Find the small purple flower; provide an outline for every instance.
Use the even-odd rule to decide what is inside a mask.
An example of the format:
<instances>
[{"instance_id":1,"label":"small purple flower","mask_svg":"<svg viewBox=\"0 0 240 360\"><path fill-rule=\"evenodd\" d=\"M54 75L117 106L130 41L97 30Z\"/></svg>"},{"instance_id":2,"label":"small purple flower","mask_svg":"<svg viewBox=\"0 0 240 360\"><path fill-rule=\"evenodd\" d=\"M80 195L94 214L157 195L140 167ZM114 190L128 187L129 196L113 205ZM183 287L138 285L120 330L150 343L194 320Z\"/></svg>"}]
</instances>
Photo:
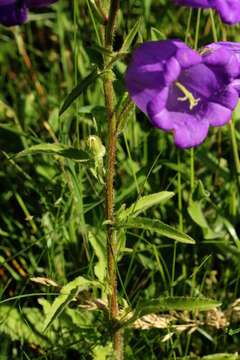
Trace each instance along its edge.
<instances>
[{"instance_id":1,"label":"small purple flower","mask_svg":"<svg viewBox=\"0 0 240 360\"><path fill-rule=\"evenodd\" d=\"M173 0L174 2L187 7L202 8L211 8L216 9L219 13L223 21L224 22L231 25L235 24L239 22L240 22L240 0Z\"/></svg>"},{"instance_id":2,"label":"small purple flower","mask_svg":"<svg viewBox=\"0 0 240 360\"><path fill-rule=\"evenodd\" d=\"M33 9L42 7L46 7L53 3L57 1L58 0L0 0L0 23L7 26L19 25L25 23L27 20L27 8Z\"/></svg>"},{"instance_id":3,"label":"small purple flower","mask_svg":"<svg viewBox=\"0 0 240 360\"><path fill-rule=\"evenodd\" d=\"M220 48L201 55L188 47L185 43L177 40L164 40L144 43L137 48L133 54L132 61L126 73L126 85L132 99L143 112L148 115L153 125L165 131L174 131L174 140L176 145L181 148L189 148L199 145L207 136L209 125L221 126L227 123L231 118L232 112L238 101L238 93L231 83L240 75L240 65L235 55L226 49Z\"/></svg>"}]
</instances>

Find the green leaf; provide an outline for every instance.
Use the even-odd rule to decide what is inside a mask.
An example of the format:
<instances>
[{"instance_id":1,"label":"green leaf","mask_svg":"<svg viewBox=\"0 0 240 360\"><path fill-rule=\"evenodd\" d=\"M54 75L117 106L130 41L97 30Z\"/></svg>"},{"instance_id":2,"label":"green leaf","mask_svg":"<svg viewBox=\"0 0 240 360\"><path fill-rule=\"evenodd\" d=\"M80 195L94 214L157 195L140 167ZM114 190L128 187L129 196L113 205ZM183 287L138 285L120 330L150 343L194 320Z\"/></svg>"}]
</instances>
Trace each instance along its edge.
<instances>
[{"instance_id":1,"label":"green leaf","mask_svg":"<svg viewBox=\"0 0 240 360\"><path fill-rule=\"evenodd\" d=\"M99 73L96 67L94 67L93 71L85 78L81 80L78 84L71 92L67 97L64 102L59 112L59 116L61 116L70 106L87 88L90 85L96 81L98 77L99 77L104 74L103 73Z\"/></svg>"},{"instance_id":2,"label":"green leaf","mask_svg":"<svg viewBox=\"0 0 240 360\"><path fill-rule=\"evenodd\" d=\"M221 220L223 224L224 224L227 229L229 233L232 237L238 249L239 251L240 249L240 240L237 233L235 228L233 224L232 224L225 218L221 217Z\"/></svg>"},{"instance_id":3,"label":"green leaf","mask_svg":"<svg viewBox=\"0 0 240 360\"><path fill-rule=\"evenodd\" d=\"M161 40L166 40L166 35L160 31L156 28L155 27L151 27L151 39L152 41Z\"/></svg>"},{"instance_id":4,"label":"green leaf","mask_svg":"<svg viewBox=\"0 0 240 360\"><path fill-rule=\"evenodd\" d=\"M97 235L93 234L92 232L88 232L88 238L91 244L98 259L98 261L94 267L94 270L95 274L99 280L99 281L103 282L106 276L107 262L107 255L106 251L107 241L106 236L104 232L98 231Z\"/></svg>"},{"instance_id":5,"label":"green leaf","mask_svg":"<svg viewBox=\"0 0 240 360\"><path fill-rule=\"evenodd\" d=\"M218 172L220 176L221 176L226 180L230 181L231 179L230 173L229 169L222 165L220 161L211 153L205 149L201 148L201 150L198 150L197 155L198 155L200 159L211 173L214 173Z\"/></svg>"},{"instance_id":6,"label":"green leaf","mask_svg":"<svg viewBox=\"0 0 240 360\"><path fill-rule=\"evenodd\" d=\"M126 37L122 46L120 50L120 53L124 53L128 51L135 37L139 31L141 26L142 20L142 18L140 18L135 24L129 33Z\"/></svg>"},{"instance_id":7,"label":"green leaf","mask_svg":"<svg viewBox=\"0 0 240 360\"><path fill-rule=\"evenodd\" d=\"M147 302L139 303L137 306L136 311L138 315L142 316L153 313L171 311L207 311L215 308L221 306L221 302L211 299L206 298L190 297L163 297L156 299L148 300Z\"/></svg>"},{"instance_id":8,"label":"green leaf","mask_svg":"<svg viewBox=\"0 0 240 360\"><path fill-rule=\"evenodd\" d=\"M214 354L205 356L200 359L203 360L235 360L239 359L238 354L238 353L233 354L223 353L217 353L219 354Z\"/></svg>"},{"instance_id":9,"label":"green leaf","mask_svg":"<svg viewBox=\"0 0 240 360\"><path fill-rule=\"evenodd\" d=\"M91 287L98 287L100 286L96 282L88 280L81 276L79 276L72 281L70 282L61 289L60 294L54 301L45 319L43 326L43 332L45 332L51 325L56 318L63 312L66 307L73 299L75 297L82 291L87 290Z\"/></svg>"},{"instance_id":10,"label":"green leaf","mask_svg":"<svg viewBox=\"0 0 240 360\"><path fill-rule=\"evenodd\" d=\"M95 43L93 43L90 48L91 49L95 50L102 55L114 56L115 54L110 50L102 46Z\"/></svg>"},{"instance_id":11,"label":"green leaf","mask_svg":"<svg viewBox=\"0 0 240 360\"><path fill-rule=\"evenodd\" d=\"M90 159L88 153L82 150L71 147L61 144L43 143L45 144L41 144L35 145L24 150L17 154L16 157L17 158L23 157L29 155L33 155L41 153L46 154L50 154L63 156L63 157L75 160L84 162L85 161L89 161Z\"/></svg>"},{"instance_id":12,"label":"green leaf","mask_svg":"<svg viewBox=\"0 0 240 360\"><path fill-rule=\"evenodd\" d=\"M114 356L114 352L112 347L112 343L110 342L107 343L107 344L103 346L104 345L96 345L93 350L93 360L108 360L110 359L115 360L115 359L117 360L117 357Z\"/></svg>"},{"instance_id":13,"label":"green leaf","mask_svg":"<svg viewBox=\"0 0 240 360\"><path fill-rule=\"evenodd\" d=\"M204 235L204 238L209 239L213 239L218 238L224 236L224 232L214 232L209 225L203 212L202 208L205 201L209 197L209 193L205 190L203 185L201 181L199 180L190 198L189 205L187 209L188 212L193 221L199 226L201 227Z\"/></svg>"},{"instance_id":14,"label":"green leaf","mask_svg":"<svg viewBox=\"0 0 240 360\"><path fill-rule=\"evenodd\" d=\"M190 201L190 204L188 208L187 209L188 212L193 221L198 225L203 228L207 228L209 227L206 219L202 211L201 204L201 202L199 201Z\"/></svg>"},{"instance_id":15,"label":"green leaf","mask_svg":"<svg viewBox=\"0 0 240 360\"><path fill-rule=\"evenodd\" d=\"M128 122L133 116L135 109L135 105L133 101L131 99L128 93L129 92L124 92L124 93L119 102L116 108L116 112L117 122L118 133L119 133L124 130L125 127Z\"/></svg>"},{"instance_id":16,"label":"green leaf","mask_svg":"<svg viewBox=\"0 0 240 360\"><path fill-rule=\"evenodd\" d=\"M129 325L129 324L134 322L138 319L146 315L159 313L171 311L207 311L215 308L221 305L221 302L214 300L206 298L188 297L160 297L160 298L149 300L143 302L139 302L134 312L132 317L123 324L123 326Z\"/></svg>"},{"instance_id":17,"label":"green leaf","mask_svg":"<svg viewBox=\"0 0 240 360\"><path fill-rule=\"evenodd\" d=\"M33 343L38 346L47 347L51 346L54 342L51 341L54 336L53 332L47 337L41 334L41 325L44 319L43 315L39 309L32 307L22 307L21 310L15 308L11 305L1 305L0 318L0 324L1 338L5 334L9 336L12 341L25 341L29 343Z\"/></svg>"},{"instance_id":18,"label":"green leaf","mask_svg":"<svg viewBox=\"0 0 240 360\"><path fill-rule=\"evenodd\" d=\"M202 356L204 357L194 356L186 356L182 358L177 357L179 358L176 359L187 360L238 360L239 358L238 354L237 352L233 354L225 353L218 353L210 355Z\"/></svg>"},{"instance_id":19,"label":"green leaf","mask_svg":"<svg viewBox=\"0 0 240 360\"><path fill-rule=\"evenodd\" d=\"M182 243L191 244L195 244L195 240L194 240L188 235L179 231L176 229L164 223L159 220L154 220L149 218L137 217L128 217L127 221L122 223L121 222L116 224L117 227L132 228L138 228L155 232L158 234L174 240L176 240Z\"/></svg>"},{"instance_id":20,"label":"green leaf","mask_svg":"<svg viewBox=\"0 0 240 360\"><path fill-rule=\"evenodd\" d=\"M89 0L89 2L88 3L91 8L91 9L93 13L94 19L96 19L100 24L104 24L105 22L105 18L102 13L101 13L96 5L94 0Z\"/></svg>"},{"instance_id":21,"label":"green leaf","mask_svg":"<svg viewBox=\"0 0 240 360\"><path fill-rule=\"evenodd\" d=\"M152 207L161 203L165 203L166 202L175 195L174 192L162 191L162 192L151 194L138 199L137 201L128 208L120 211L119 216L120 220L124 220L125 219L129 216L136 216L142 212Z\"/></svg>"}]
</instances>

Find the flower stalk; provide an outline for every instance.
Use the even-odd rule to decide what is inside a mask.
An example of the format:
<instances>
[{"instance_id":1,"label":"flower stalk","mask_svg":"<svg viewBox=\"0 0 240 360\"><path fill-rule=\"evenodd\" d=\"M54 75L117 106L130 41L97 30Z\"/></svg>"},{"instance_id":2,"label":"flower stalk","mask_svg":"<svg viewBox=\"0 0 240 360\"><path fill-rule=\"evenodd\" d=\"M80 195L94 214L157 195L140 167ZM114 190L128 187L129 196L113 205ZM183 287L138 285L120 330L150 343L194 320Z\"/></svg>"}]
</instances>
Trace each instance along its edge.
<instances>
[{"instance_id":1,"label":"flower stalk","mask_svg":"<svg viewBox=\"0 0 240 360\"><path fill-rule=\"evenodd\" d=\"M106 187L105 204L106 220L110 223L107 227L108 242L107 240L108 277L109 293L108 300L111 324L113 348L119 360L123 360L123 343L121 331L117 328L118 314L117 289L116 258L116 244L117 240L116 236L116 232L111 225L109 225L114 222L114 178L116 154L117 143L116 118L114 110L114 94L111 71L108 71L105 76L104 81L104 87L105 103L107 112L108 130L107 160L106 173ZM112 51L114 34L118 10L120 5L120 0L112 0L110 6L108 17L108 21L105 27L105 38L104 40L106 49ZM104 60L105 65L109 63L109 55L105 55Z\"/></svg>"}]
</instances>

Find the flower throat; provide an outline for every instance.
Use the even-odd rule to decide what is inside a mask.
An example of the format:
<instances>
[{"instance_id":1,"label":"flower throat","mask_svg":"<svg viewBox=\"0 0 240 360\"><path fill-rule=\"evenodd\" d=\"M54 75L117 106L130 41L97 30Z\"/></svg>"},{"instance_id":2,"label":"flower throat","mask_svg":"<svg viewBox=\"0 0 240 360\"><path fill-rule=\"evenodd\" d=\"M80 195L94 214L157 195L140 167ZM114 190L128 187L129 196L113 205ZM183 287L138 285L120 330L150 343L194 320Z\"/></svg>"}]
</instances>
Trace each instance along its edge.
<instances>
[{"instance_id":1,"label":"flower throat","mask_svg":"<svg viewBox=\"0 0 240 360\"><path fill-rule=\"evenodd\" d=\"M174 83L181 91L185 96L183 97L178 97L177 100L180 101L189 101L189 107L191 111L195 106L197 106L200 100L200 98L195 99L192 93L183 85L180 82L176 81Z\"/></svg>"}]
</instances>

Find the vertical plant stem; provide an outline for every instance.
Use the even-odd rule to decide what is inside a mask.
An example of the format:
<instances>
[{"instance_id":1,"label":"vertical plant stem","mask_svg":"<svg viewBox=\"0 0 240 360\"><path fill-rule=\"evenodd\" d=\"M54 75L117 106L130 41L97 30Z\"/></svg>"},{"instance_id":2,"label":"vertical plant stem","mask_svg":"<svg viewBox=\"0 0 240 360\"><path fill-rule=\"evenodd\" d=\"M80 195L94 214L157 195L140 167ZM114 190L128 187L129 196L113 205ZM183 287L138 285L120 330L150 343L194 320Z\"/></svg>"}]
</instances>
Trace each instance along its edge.
<instances>
[{"instance_id":1,"label":"vertical plant stem","mask_svg":"<svg viewBox=\"0 0 240 360\"><path fill-rule=\"evenodd\" d=\"M213 10L211 9L208 11L210 12L210 16L212 29L213 38L214 42L217 42L217 33L215 23L213 14Z\"/></svg>"},{"instance_id":2,"label":"vertical plant stem","mask_svg":"<svg viewBox=\"0 0 240 360\"><path fill-rule=\"evenodd\" d=\"M193 191L194 187L195 170L194 167L194 148L191 148L190 151L190 184L191 192Z\"/></svg>"},{"instance_id":3,"label":"vertical plant stem","mask_svg":"<svg viewBox=\"0 0 240 360\"><path fill-rule=\"evenodd\" d=\"M182 207L182 200L181 181L181 156L179 148L177 151L177 163L178 167L177 178L177 185L178 199L178 203L179 223L179 230L182 231L183 231L183 226ZM174 245L173 253L172 272L171 284L170 295L173 296L174 294L174 287L175 271L176 261L177 247L177 243L175 240Z\"/></svg>"},{"instance_id":4,"label":"vertical plant stem","mask_svg":"<svg viewBox=\"0 0 240 360\"><path fill-rule=\"evenodd\" d=\"M187 28L185 34L185 41L186 45L188 43L188 39L190 32L190 28L192 16L192 8L189 9L189 14L187 24Z\"/></svg>"},{"instance_id":5,"label":"vertical plant stem","mask_svg":"<svg viewBox=\"0 0 240 360\"><path fill-rule=\"evenodd\" d=\"M240 162L239 157L238 146L235 133L235 128L233 120L230 120L229 124L231 136L233 151L234 160L236 172L237 174L237 183L240 190Z\"/></svg>"},{"instance_id":6,"label":"vertical plant stem","mask_svg":"<svg viewBox=\"0 0 240 360\"><path fill-rule=\"evenodd\" d=\"M196 51L198 47L199 34L200 24L201 13L201 9L198 9L197 16L196 28L195 33L194 48Z\"/></svg>"},{"instance_id":7,"label":"vertical plant stem","mask_svg":"<svg viewBox=\"0 0 240 360\"><path fill-rule=\"evenodd\" d=\"M108 128L108 140L106 176L106 220L113 222L114 220L114 169L115 165L117 141L116 120L114 109L114 94L111 71L106 73L104 81L104 85L105 103L107 112ZM110 314L112 333L113 347L117 355L119 360L123 360L123 341L121 331L116 326L118 318L117 286L116 259L116 231L109 224L107 228L108 236L107 248L108 266L108 275L109 295L108 299ZM105 46L107 50L112 50L115 25L120 2L120 0L111 0L109 12L108 21L105 27ZM110 60L107 54L104 59L106 65Z\"/></svg>"},{"instance_id":8,"label":"vertical plant stem","mask_svg":"<svg viewBox=\"0 0 240 360\"><path fill-rule=\"evenodd\" d=\"M171 281L170 290L170 296L174 296L174 288L175 274L176 258L177 242L175 241L174 243L173 254L172 271Z\"/></svg>"},{"instance_id":9,"label":"vertical plant stem","mask_svg":"<svg viewBox=\"0 0 240 360\"><path fill-rule=\"evenodd\" d=\"M178 155L177 153L178 159L177 158L178 164L178 183L177 181L178 187L178 202L179 220L179 230L182 231L183 231L183 224L182 207L182 195L181 178L181 156L179 148L178 151Z\"/></svg>"},{"instance_id":10,"label":"vertical plant stem","mask_svg":"<svg viewBox=\"0 0 240 360\"><path fill-rule=\"evenodd\" d=\"M190 151L190 165L191 177L190 182L191 192L193 191L194 187L195 170L194 167L194 148L191 148ZM197 20L195 34L194 44L194 48L196 51L198 47L199 33L200 23L201 13L201 9L198 9L197 16Z\"/></svg>"},{"instance_id":11,"label":"vertical plant stem","mask_svg":"<svg viewBox=\"0 0 240 360\"><path fill-rule=\"evenodd\" d=\"M77 29L78 23L77 25L78 8L78 4L77 0L74 0L74 5L73 3L74 9L74 86L76 86L78 81L78 56L77 37ZM76 125L77 145L79 149L80 143L79 124L79 120L78 107L79 103L80 102L76 101L75 109L76 115Z\"/></svg>"},{"instance_id":12,"label":"vertical plant stem","mask_svg":"<svg viewBox=\"0 0 240 360\"><path fill-rule=\"evenodd\" d=\"M181 183L181 175L180 168L181 164L180 159L180 151L181 150L177 149L177 161L178 167L177 178L178 198L178 202L179 222L179 230L182 231L183 229L182 209L182 202ZM176 263L177 247L177 243L175 240L174 245L173 252L172 271L171 285L170 292L170 296L172 296L174 295L174 291L175 271Z\"/></svg>"}]
</instances>

